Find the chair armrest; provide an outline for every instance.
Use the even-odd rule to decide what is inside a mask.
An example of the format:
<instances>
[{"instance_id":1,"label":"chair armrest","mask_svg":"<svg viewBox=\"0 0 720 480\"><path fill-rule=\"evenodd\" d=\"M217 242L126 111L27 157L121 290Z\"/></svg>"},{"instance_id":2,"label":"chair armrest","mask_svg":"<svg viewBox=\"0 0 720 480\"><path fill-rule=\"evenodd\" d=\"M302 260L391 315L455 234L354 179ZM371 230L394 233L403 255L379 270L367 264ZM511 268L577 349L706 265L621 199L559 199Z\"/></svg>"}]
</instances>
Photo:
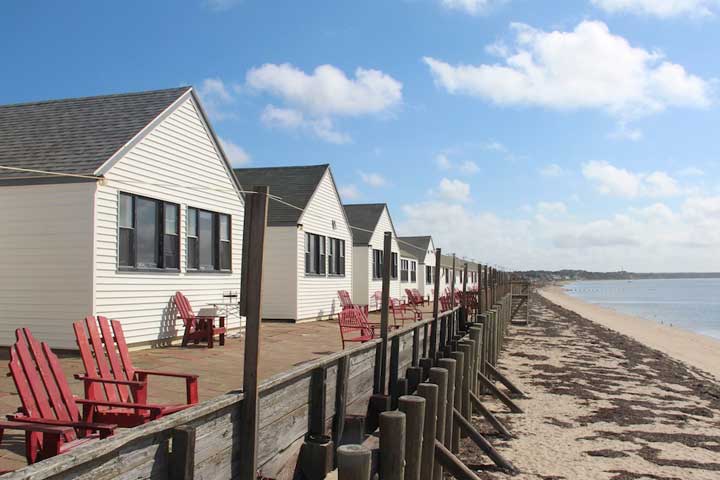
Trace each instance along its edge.
<instances>
[{"instance_id":1,"label":"chair armrest","mask_svg":"<svg viewBox=\"0 0 720 480\"><path fill-rule=\"evenodd\" d=\"M29 422L11 421L0 421L0 430L6 429L11 430L15 430L35 432L46 434L55 434L60 435L72 432L73 428L69 426L59 426Z\"/></svg>"},{"instance_id":2,"label":"chair armrest","mask_svg":"<svg viewBox=\"0 0 720 480\"><path fill-rule=\"evenodd\" d=\"M117 425L85 422L78 422L50 419L46 419L21 416L16 416L12 421L24 423L29 423L41 425L46 425L58 427L63 427L85 429L97 431L107 431L111 433L117 428Z\"/></svg>"},{"instance_id":3,"label":"chair armrest","mask_svg":"<svg viewBox=\"0 0 720 480\"><path fill-rule=\"evenodd\" d=\"M84 404L96 406L101 406L132 409L137 410L148 410L154 413L159 413L163 410L164 406L153 404L123 403L125 402L115 402L96 400L92 400L76 398L75 401L80 404Z\"/></svg>"},{"instance_id":4,"label":"chair armrest","mask_svg":"<svg viewBox=\"0 0 720 480\"><path fill-rule=\"evenodd\" d=\"M125 385L133 387L141 387L145 385L145 383L140 381L132 380L105 379L94 377L90 377L86 375L78 374L74 374L75 379L89 382L106 383L120 385Z\"/></svg>"},{"instance_id":5,"label":"chair armrest","mask_svg":"<svg viewBox=\"0 0 720 480\"><path fill-rule=\"evenodd\" d=\"M152 371L150 370L136 369L135 372L136 374L151 375L159 376L172 377L195 379L199 378L199 375L193 374L187 374L171 372Z\"/></svg>"}]
</instances>

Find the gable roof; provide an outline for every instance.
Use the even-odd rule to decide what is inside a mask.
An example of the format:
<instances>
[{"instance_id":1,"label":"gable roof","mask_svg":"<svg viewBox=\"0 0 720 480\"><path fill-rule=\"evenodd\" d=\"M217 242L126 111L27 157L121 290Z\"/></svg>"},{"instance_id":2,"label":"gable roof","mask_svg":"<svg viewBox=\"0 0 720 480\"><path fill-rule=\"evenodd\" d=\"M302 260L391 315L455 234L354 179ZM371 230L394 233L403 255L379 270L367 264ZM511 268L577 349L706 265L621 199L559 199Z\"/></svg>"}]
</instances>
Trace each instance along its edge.
<instances>
[{"instance_id":1,"label":"gable roof","mask_svg":"<svg viewBox=\"0 0 720 480\"><path fill-rule=\"evenodd\" d=\"M410 236L408 237L399 237L398 240L401 255L407 257L416 258L419 260L424 261L426 255L430 246L431 236Z\"/></svg>"},{"instance_id":2,"label":"gable roof","mask_svg":"<svg viewBox=\"0 0 720 480\"><path fill-rule=\"evenodd\" d=\"M192 89L186 86L172 89L45 101L0 106L0 165L45 171L62 174L94 176L99 168L177 100ZM42 174L0 169L0 180L38 178L47 177Z\"/></svg>"},{"instance_id":3,"label":"gable roof","mask_svg":"<svg viewBox=\"0 0 720 480\"><path fill-rule=\"evenodd\" d=\"M351 227L358 227L353 229L353 245L368 245L381 216L387 205L383 203L380 204L353 204L343 205Z\"/></svg>"},{"instance_id":4,"label":"gable roof","mask_svg":"<svg viewBox=\"0 0 720 480\"><path fill-rule=\"evenodd\" d=\"M312 197L329 166L327 163L320 165L258 168L238 168L233 170L238 182L246 187L264 185L269 186L271 195L280 197L283 201L296 206L304 210ZM296 226L303 212L287 205L271 200L269 204L267 222L269 226Z\"/></svg>"}]
</instances>

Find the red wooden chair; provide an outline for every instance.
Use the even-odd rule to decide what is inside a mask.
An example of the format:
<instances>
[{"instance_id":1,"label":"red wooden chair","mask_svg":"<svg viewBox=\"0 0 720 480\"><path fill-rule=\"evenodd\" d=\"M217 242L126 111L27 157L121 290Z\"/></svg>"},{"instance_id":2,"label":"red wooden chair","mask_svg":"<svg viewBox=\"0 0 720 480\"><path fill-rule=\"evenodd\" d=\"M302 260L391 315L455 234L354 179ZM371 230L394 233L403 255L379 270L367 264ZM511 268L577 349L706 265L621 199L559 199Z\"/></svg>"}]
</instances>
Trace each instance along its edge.
<instances>
[{"instance_id":1,"label":"red wooden chair","mask_svg":"<svg viewBox=\"0 0 720 480\"><path fill-rule=\"evenodd\" d=\"M450 298L446 295L442 295L439 299L441 307L441 311L446 311L451 310L451 303Z\"/></svg>"},{"instance_id":2,"label":"red wooden chair","mask_svg":"<svg viewBox=\"0 0 720 480\"><path fill-rule=\"evenodd\" d=\"M352 308L341 311L338 315L339 317L339 325L343 350L346 343L363 343L376 338L373 327L368 322L362 310L357 308Z\"/></svg>"},{"instance_id":3,"label":"red wooden chair","mask_svg":"<svg viewBox=\"0 0 720 480\"><path fill-rule=\"evenodd\" d=\"M418 289L412 289L413 295L414 295L416 300L420 300L418 301L422 302L421 305L425 305L425 304L429 305L430 303L429 297L425 297L420 293Z\"/></svg>"},{"instance_id":4,"label":"red wooden chair","mask_svg":"<svg viewBox=\"0 0 720 480\"><path fill-rule=\"evenodd\" d=\"M344 290L338 290L338 296L340 300L341 304L343 310L354 308L351 297L348 291Z\"/></svg>"},{"instance_id":5,"label":"red wooden chair","mask_svg":"<svg viewBox=\"0 0 720 480\"><path fill-rule=\"evenodd\" d=\"M412 322L418 320L418 311L414 309L411 304L403 304L398 299L392 298L390 300L390 307L396 327L404 326L405 321ZM420 320L422 317L420 312L420 314Z\"/></svg>"},{"instance_id":6,"label":"red wooden chair","mask_svg":"<svg viewBox=\"0 0 720 480\"><path fill-rule=\"evenodd\" d=\"M377 291L373 294L372 299L373 303L374 302L375 306L374 310L380 310L382 306L382 293L381 291Z\"/></svg>"},{"instance_id":7,"label":"red wooden chair","mask_svg":"<svg viewBox=\"0 0 720 480\"><path fill-rule=\"evenodd\" d=\"M9 421L0 422L0 440L5 429L26 431L26 457L29 464L49 457L66 452L77 446L99 438L105 438L113 434L117 426L110 424L94 423L94 416L99 407L121 407L133 410L157 411L152 406L78 399L73 396L66 378L56 356L46 343L38 343L27 328L16 329L16 343L11 347L9 369L22 404L17 413L8 416ZM83 416L79 412L78 404L83 406ZM113 383L102 379L98 379L94 381Z\"/></svg>"},{"instance_id":8,"label":"red wooden chair","mask_svg":"<svg viewBox=\"0 0 720 480\"><path fill-rule=\"evenodd\" d=\"M187 346L188 342L192 341L197 345L200 341L207 342L209 348L213 348L214 344L214 335L219 335L219 342L222 347L225 343L225 334L226 332L224 315L219 317L219 327L214 327L214 321L217 316L201 316L195 315L187 298L180 292L175 293L174 300L178 313L184 324L184 332L182 342L182 347Z\"/></svg>"},{"instance_id":9,"label":"red wooden chair","mask_svg":"<svg viewBox=\"0 0 720 480\"><path fill-rule=\"evenodd\" d=\"M85 375L74 375L84 382L86 399L113 402L142 404L156 408L152 411L146 410L134 411L130 409L118 407L99 407L93 417L98 421L117 424L122 427L132 427L184 409L198 402L198 375L153 371L133 368L121 324L116 320L109 321L106 317L100 316L96 319L92 316L87 316L84 321L74 323L73 328L85 370ZM186 386L186 404L165 405L148 404L148 379L150 375L185 379ZM107 380L109 383L97 383L97 379Z\"/></svg>"}]
</instances>

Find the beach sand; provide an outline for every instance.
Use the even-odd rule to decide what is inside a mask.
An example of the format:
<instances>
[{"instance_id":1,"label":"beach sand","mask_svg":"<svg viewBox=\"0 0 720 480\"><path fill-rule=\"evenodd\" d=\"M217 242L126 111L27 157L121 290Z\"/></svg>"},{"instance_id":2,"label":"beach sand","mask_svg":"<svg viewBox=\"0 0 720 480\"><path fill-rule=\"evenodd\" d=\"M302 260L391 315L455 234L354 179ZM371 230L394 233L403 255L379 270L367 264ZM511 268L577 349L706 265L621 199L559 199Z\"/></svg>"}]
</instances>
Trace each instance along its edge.
<instances>
[{"instance_id":1,"label":"beach sand","mask_svg":"<svg viewBox=\"0 0 720 480\"><path fill-rule=\"evenodd\" d=\"M678 327L661 324L655 321L634 316L623 314L607 308L585 302L569 295L559 286L551 286L540 290L539 293L552 302L576 313L592 321L635 339L644 344L713 375L720 381L720 340L691 332Z\"/></svg>"},{"instance_id":2,"label":"beach sand","mask_svg":"<svg viewBox=\"0 0 720 480\"><path fill-rule=\"evenodd\" d=\"M516 400L525 413L512 414L500 403L488 396L482 397L486 405L504 421L516 438L506 441L496 436L481 417L474 416L473 421L499 451L521 471L515 477L498 471L474 444L464 439L460 456L483 479L549 480L720 480L720 387L708 373L680 362L631 338L554 304L536 295L532 301L530 326L512 326L499 363L500 369L526 392L530 398ZM686 352L686 358L696 358L691 352ZM637 336L648 335L639 328Z\"/></svg>"}]
</instances>

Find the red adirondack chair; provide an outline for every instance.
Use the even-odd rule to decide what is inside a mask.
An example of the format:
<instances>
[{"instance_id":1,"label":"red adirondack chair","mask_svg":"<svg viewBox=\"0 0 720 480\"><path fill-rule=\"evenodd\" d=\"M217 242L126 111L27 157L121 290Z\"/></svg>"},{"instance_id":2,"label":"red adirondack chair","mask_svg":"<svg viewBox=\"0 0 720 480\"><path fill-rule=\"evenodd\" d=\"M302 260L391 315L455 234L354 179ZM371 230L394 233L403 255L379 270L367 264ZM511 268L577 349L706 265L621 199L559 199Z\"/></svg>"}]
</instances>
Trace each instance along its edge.
<instances>
[{"instance_id":1,"label":"red adirondack chair","mask_svg":"<svg viewBox=\"0 0 720 480\"><path fill-rule=\"evenodd\" d=\"M345 290L338 290L338 296L340 300L343 311L344 310L354 307L349 292Z\"/></svg>"},{"instance_id":2,"label":"red adirondack chair","mask_svg":"<svg viewBox=\"0 0 720 480\"><path fill-rule=\"evenodd\" d=\"M344 349L346 343L363 343L376 338L373 327L369 325L365 316L361 309L355 308L351 308L342 311L338 314L340 331L342 344Z\"/></svg>"},{"instance_id":3,"label":"red adirondack chair","mask_svg":"<svg viewBox=\"0 0 720 480\"><path fill-rule=\"evenodd\" d=\"M446 311L451 310L451 301L449 297L445 295L439 298L439 299L441 306L441 311Z\"/></svg>"},{"instance_id":4,"label":"red adirondack chair","mask_svg":"<svg viewBox=\"0 0 720 480\"><path fill-rule=\"evenodd\" d=\"M382 305L382 293L381 291L377 291L373 294L372 299L375 305L375 310L377 310L381 309Z\"/></svg>"},{"instance_id":5,"label":"red adirondack chair","mask_svg":"<svg viewBox=\"0 0 720 480\"><path fill-rule=\"evenodd\" d=\"M98 408L94 415L95 420L112 423L124 427L133 427L184 409L198 402L198 375L154 371L133 368L121 324L116 320L109 321L106 317L100 316L96 318L89 316L83 321L73 323L76 340L85 370L85 375L74 375L84 382L86 399L147 405L155 409L135 411L125 408ZM184 378L186 385L186 404L148 404L148 376L154 376ZM108 380L113 383L97 384L96 379Z\"/></svg>"},{"instance_id":6,"label":"red adirondack chair","mask_svg":"<svg viewBox=\"0 0 720 480\"><path fill-rule=\"evenodd\" d=\"M414 309L411 304L402 304L399 299L391 298L390 301L390 308L393 316L394 322L398 327L405 325L405 321L412 322L418 320L418 311ZM420 312L420 319L422 315Z\"/></svg>"},{"instance_id":7,"label":"red adirondack chair","mask_svg":"<svg viewBox=\"0 0 720 480\"><path fill-rule=\"evenodd\" d=\"M192 341L197 345L200 341L207 342L209 348L213 348L214 344L214 335L219 335L219 342L222 347L225 343L225 334L226 332L224 316L217 317L213 316L201 316L195 315L189 301L180 291L175 293L174 300L178 313L184 324L184 332L182 342L182 346L187 346L188 342ZM215 318L219 318L219 327L214 327L214 322Z\"/></svg>"},{"instance_id":8,"label":"red adirondack chair","mask_svg":"<svg viewBox=\"0 0 720 480\"><path fill-rule=\"evenodd\" d=\"M4 429L24 430L26 434L26 457L29 464L65 452L83 443L112 435L117 426L112 424L94 423L94 415L100 407L120 407L132 410L154 410L152 406L79 399L72 395L69 385L56 356L46 343L38 343L27 328L16 329L16 343L11 347L9 369L22 404L17 413L8 416L9 421L0 422L0 440ZM93 381L104 383L114 383L101 379L97 379ZM83 415L79 410L78 405L83 405Z\"/></svg>"}]
</instances>

